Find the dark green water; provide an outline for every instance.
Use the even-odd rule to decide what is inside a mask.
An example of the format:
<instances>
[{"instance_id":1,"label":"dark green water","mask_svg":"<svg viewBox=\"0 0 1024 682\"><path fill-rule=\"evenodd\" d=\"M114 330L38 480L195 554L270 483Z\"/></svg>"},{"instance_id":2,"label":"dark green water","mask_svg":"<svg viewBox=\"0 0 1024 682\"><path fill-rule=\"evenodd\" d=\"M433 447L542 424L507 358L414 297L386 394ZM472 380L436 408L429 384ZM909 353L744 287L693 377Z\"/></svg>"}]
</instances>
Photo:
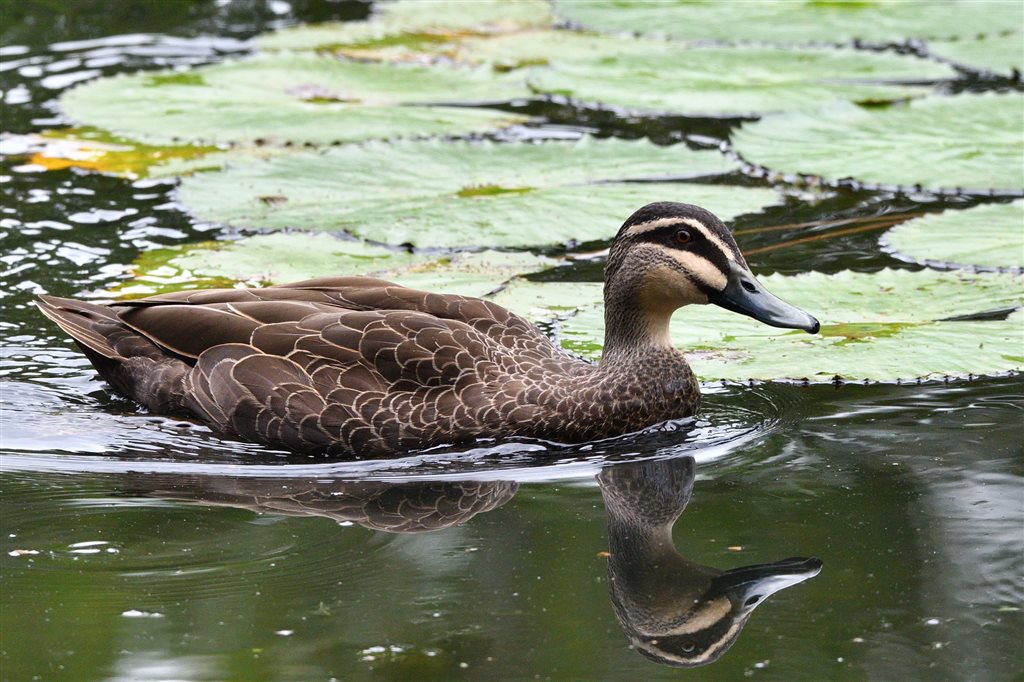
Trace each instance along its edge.
<instances>
[{"instance_id":1,"label":"dark green water","mask_svg":"<svg viewBox=\"0 0 1024 682\"><path fill-rule=\"evenodd\" d=\"M194 223L172 203L172 183L122 180L70 170L42 172L10 153L1 162L3 468L0 472L0 677L5 680L645 679L854 679L1019 680L1024 674L1024 451L1024 400L1019 377L912 386L710 387L700 420L684 428L580 447L498 446L384 462L322 463L216 438L203 427L138 414L135 406L108 393L79 352L29 304L36 293L75 295L112 284L142 249L211 238L214 227ZM18 2L2 0L4 132L27 133L62 124L52 100L79 79L120 71L208 61L245 50L248 35L288 22L364 15L358 3L177 2ZM656 604L665 619L680 617L705 595L713 572L795 556L821 558L821 574L773 595L753 612L731 649L709 666L685 671L657 665L632 648L625 632L644 619L623 604ZM750 258L757 272L907 267L878 251L876 233L867 232L770 251ZM740 218L738 228L941 207L933 198L846 191ZM710 121L601 122L603 134L647 134L665 144L691 134L728 136L729 126ZM629 539L668 525L692 485L692 497L671 531L677 551L631 554ZM740 238L744 249L766 246L797 236L783 231ZM610 565L626 616L622 624L610 599ZM601 264L578 267L560 275L595 279ZM566 123L573 113L535 107ZM636 500L605 510L605 498ZM623 217L609 216L609 235Z\"/></svg>"}]
</instances>

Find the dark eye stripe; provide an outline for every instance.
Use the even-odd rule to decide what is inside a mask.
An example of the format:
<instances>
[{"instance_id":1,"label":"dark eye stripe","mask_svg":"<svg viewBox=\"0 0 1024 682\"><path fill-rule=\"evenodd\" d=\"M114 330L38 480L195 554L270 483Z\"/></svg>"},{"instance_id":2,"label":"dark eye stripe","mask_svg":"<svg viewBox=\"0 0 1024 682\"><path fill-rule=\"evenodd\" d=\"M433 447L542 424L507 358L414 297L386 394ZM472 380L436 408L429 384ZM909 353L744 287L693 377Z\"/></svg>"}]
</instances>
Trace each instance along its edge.
<instances>
[{"instance_id":1,"label":"dark eye stripe","mask_svg":"<svg viewBox=\"0 0 1024 682\"><path fill-rule=\"evenodd\" d=\"M741 257L738 251L727 244L723 245L730 250L727 254L718 243L709 239L703 230L696 229L683 223L672 224L633 235L630 239L635 243L649 243L676 248L684 248L704 256L724 270L728 271L728 261L730 257L737 260ZM685 229L691 234L692 240L687 245L680 245L674 238L675 233L681 229Z\"/></svg>"}]
</instances>

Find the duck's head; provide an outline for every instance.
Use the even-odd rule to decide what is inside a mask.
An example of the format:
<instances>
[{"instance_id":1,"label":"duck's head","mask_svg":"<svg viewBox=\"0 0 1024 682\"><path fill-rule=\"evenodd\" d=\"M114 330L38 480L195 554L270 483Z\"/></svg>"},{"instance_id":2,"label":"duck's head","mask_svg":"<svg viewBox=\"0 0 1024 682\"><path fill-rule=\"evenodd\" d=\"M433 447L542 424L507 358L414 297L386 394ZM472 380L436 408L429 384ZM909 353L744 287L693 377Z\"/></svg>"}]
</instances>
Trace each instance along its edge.
<instances>
[{"instance_id":1,"label":"duck's head","mask_svg":"<svg viewBox=\"0 0 1024 682\"><path fill-rule=\"evenodd\" d=\"M715 215L698 206L671 202L657 202L643 207L630 216L619 230L610 249L605 276L605 296L611 305L618 296L623 304L639 308L641 314L652 321L664 319L665 327L672 312L684 305L711 303L748 316L775 327L790 328L816 333L821 328L817 319L769 293L754 277L729 230Z\"/></svg>"},{"instance_id":2,"label":"duck's head","mask_svg":"<svg viewBox=\"0 0 1024 682\"><path fill-rule=\"evenodd\" d=\"M823 566L818 558L792 558L767 564L748 565L725 571L690 560L678 551L673 542L673 526L691 499L695 477L695 461L690 457L623 463L605 468L597 476L607 512L609 541L608 586L617 619L634 648L644 656L663 664L682 667L696 667L716 661L735 642L755 608L776 592L817 575Z\"/></svg>"},{"instance_id":3,"label":"duck's head","mask_svg":"<svg viewBox=\"0 0 1024 682\"><path fill-rule=\"evenodd\" d=\"M679 558L660 559L673 569L661 572L643 586L642 599L626 592L635 586L625 581L620 585L610 580L611 596L616 615L636 651L655 662L676 667L696 667L709 664L718 659L734 644L755 608L776 592L814 577L821 571L822 563L819 559L798 557L767 564L740 567L723 572Z\"/></svg>"}]
</instances>

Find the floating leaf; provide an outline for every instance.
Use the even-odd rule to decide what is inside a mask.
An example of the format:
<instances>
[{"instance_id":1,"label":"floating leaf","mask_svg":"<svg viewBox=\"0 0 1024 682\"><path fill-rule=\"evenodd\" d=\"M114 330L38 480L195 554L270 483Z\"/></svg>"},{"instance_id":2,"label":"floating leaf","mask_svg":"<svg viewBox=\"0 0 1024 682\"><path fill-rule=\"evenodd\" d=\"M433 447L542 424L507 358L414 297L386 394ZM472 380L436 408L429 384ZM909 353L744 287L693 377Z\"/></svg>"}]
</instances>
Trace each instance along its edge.
<instances>
[{"instance_id":1,"label":"floating leaf","mask_svg":"<svg viewBox=\"0 0 1024 682\"><path fill-rule=\"evenodd\" d=\"M970 70L1008 76L1015 72L1019 77L1024 68L1024 34L1017 31L999 35L988 35L981 38L965 38L947 41L929 41L928 50L932 55L945 59Z\"/></svg>"},{"instance_id":2,"label":"floating leaf","mask_svg":"<svg viewBox=\"0 0 1024 682\"><path fill-rule=\"evenodd\" d=\"M1024 23L1024 6L1017 2L997 0L932 0L923 2L874 0L851 2L808 0L759 0L755 2L718 2L714 0L681 0L657 2L646 0L558 0L555 5L558 16L590 29L612 32L624 31L662 35L697 41L762 41L775 43L850 42L857 39L876 44L928 38L966 37L1018 28Z\"/></svg>"},{"instance_id":3,"label":"floating leaf","mask_svg":"<svg viewBox=\"0 0 1024 682\"><path fill-rule=\"evenodd\" d=\"M491 130L525 120L517 115L484 109L449 106L419 106L430 102L465 103L513 99L528 94L520 79L495 74L489 69L477 69L358 63L301 53L264 56L217 64L183 72L144 72L98 79L67 91L60 100L65 113L76 121L153 144L253 142L259 140L280 143L327 143L409 135L458 134Z\"/></svg>"},{"instance_id":4,"label":"floating leaf","mask_svg":"<svg viewBox=\"0 0 1024 682\"><path fill-rule=\"evenodd\" d=\"M617 181L642 178L691 178L729 171L734 165L716 151L693 151L682 145L661 147L646 141L584 139L576 142L514 143L420 141L340 147L323 153L285 155L262 162L239 162L218 173L183 179L178 199L200 218L243 228L341 231L382 243L437 247L476 245L511 247L550 245L564 242L609 239L624 219L640 206L657 200L675 200L704 205L726 219L778 202L778 196L768 189L699 184L623 183ZM265 196L283 197L279 202L264 201Z\"/></svg>"},{"instance_id":5,"label":"floating leaf","mask_svg":"<svg viewBox=\"0 0 1024 682\"><path fill-rule=\"evenodd\" d=\"M249 286L278 284L325 276L370 275L398 282L409 287L480 296L492 291L511 277L550 268L556 261L524 252L508 253L489 251L441 256L418 255L405 250L372 245L323 234L293 233L275 233L249 237L233 241L208 242L186 246L152 250L143 253L134 266L134 278L120 285L114 293L121 296L139 296L174 290L232 286L239 282Z\"/></svg>"},{"instance_id":6,"label":"floating leaf","mask_svg":"<svg viewBox=\"0 0 1024 682\"><path fill-rule=\"evenodd\" d=\"M557 263L555 259L537 256L527 252L503 252L489 250L480 252L458 253L445 257L439 257L402 268L378 272L376 276L416 289L482 297L496 290L510 280L524 274L539 272L552 267Z\"/></svg>"},{"instance_id":7,"label":"floating leaf","mask_svg":"<svg viewBox=\"0 0 1024 682\"><path fill-rule=\"evenodd\" d=\"M837 48L713 47L688 46L677 42L594 35L564 31L543 31L485 38L468 38L460 41L457 56L467 61L492 63L500 71L531 67L525 74L531 87L539 92L566 96L577 100L634 110L695 115L744 115L814 106L836 99L873 102L895 100L928 93L928 87L896 84L951 78L956 73L947 66L914 57Z\"/></svg>"},{"instance_id":8,"label":"floating leaf","mask_svg":"<svg viewBox=\"0 0 1024 682\"><path fill-rule=\"evenodd\" d=\"M733 146L746 160L778 171L819 175L831 182L851 176L861 181L904 186L920 185L929 190L964 188L974 191L995 190L1018 192L1024 187L1024 140L1020 128L1024 110L1024 95L1016 93L932 97L899 106L865 109L850 105L835 105L818 112L798 112L769 116L756 123L746 124L733 134Z\"/></svg>"},{"instance_id":9,"label":"floating leaf","mask_svg":"<svg viewBox=\"0 0 1024 682\"><path fill-rule=\"evenodd\" d=\"M157 146L145 145L92 128L67 128L58 130L50 130L35 134L5 136L4 141L4 155L27 157L30 163L51 170L62 170L71 167L134 178L145 177L153 167L176 161L183 167L208 154L218 151L217 147L187 145L173 146Z\"/></svg>"},{"instance_id":10,"label":"floating leaf","mask_svg":"<svg viewBox=\"0 0 1024 682\"><path fill-rule=\"evenodd\" d=\"M835 98L859 101L889 101L927 93L928 89L919 85L895 85L954 77L954 70L945 65L915 57L832 48L783 49L771 47L726 48L690 46L677 42L591 34L560 30L540 30L501 35L480 36L455 33L425 41L388 42L355 48L333 47L336 52L354 57L398 61L435 59L440 56L467 65L491 64L496 72L520 73L536 92L568 96L583 102L615 106L638 111L681 113L696 115L739 115L814 106Z\"/></svg>"},{"instance_id":11,"label":"floating leaf","mask_svg":"<svg viewBox=\"0 0 1024 682\"><path fill-rule=\"evenodd\" d=\"M330 23L292 27L261 36L255 42L260 49L281 49L296 50L328 48L348 49L355 55L362 50L383 49L389 46L403 46L443 42L454 35L503 33L550 26L552 22L551 6L543 0L434 0L427 4L420 0L399 0L395 2L379 2L374 5L375 13L367 21Z\"/></svg>"},{"instance_id":12,"label":"floating leaf","mask_svg":"<svg viewBox=\"0 0 1024 682\"><path fill-rule=\"evenodd\" d=\"M1018 271L1024 268L1024 200L1011 203L982 205L965 210L948 210L939 214L930 214L898 225L884 234L881 240L882 246L903 260L941 267L973 267L1014 269Z\"/></svg>"},{"instance_id":13,"label":"floating leaf","mask_svg":"<svg viewBox=\"0 0 1024 682\"><path fill-rule=\"evenodd\" d=\"M676 313L671 326L672 338L684 349L697 374L704 380L790 379L827 382L837 375L848 380L890 381L951 376L994 374L1020 369L1024 364L1024 316L1017 313L1004 320L972 321L947 321L951 318L1024 305L1024 278L1007 274L975 274L960 272L885 270L869 274L846 271L831 276L812 272L794 276L772 275L760 278L768 289L783 299L819 316L823 325L820 335L773 328L713 306L689 306ZM517 282L495 296L495 301L538 320L562 319L559 326L563 347L594 358L600 355L604 329L601 285Z\"/></svg>"}]
</instances>

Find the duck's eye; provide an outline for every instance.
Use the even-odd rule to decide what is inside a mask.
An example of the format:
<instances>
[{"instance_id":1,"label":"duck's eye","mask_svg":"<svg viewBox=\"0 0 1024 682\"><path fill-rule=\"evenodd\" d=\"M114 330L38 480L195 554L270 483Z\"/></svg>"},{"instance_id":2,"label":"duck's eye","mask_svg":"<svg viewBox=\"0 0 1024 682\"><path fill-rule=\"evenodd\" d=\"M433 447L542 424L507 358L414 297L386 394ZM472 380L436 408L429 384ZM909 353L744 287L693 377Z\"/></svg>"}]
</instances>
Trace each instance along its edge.
<instances>
[{"instance_id":1,"label":"duck's eye","mask_svg":"<svg viewBox=\"0 0 1024 682\"><path fill-rule=\"evenodd\" d=\"M684 229L680 229L675 232L674 237L676 243L681 244L689 244L692 240L692 235L689 230Z\"/></svg>"}]
</instances>

